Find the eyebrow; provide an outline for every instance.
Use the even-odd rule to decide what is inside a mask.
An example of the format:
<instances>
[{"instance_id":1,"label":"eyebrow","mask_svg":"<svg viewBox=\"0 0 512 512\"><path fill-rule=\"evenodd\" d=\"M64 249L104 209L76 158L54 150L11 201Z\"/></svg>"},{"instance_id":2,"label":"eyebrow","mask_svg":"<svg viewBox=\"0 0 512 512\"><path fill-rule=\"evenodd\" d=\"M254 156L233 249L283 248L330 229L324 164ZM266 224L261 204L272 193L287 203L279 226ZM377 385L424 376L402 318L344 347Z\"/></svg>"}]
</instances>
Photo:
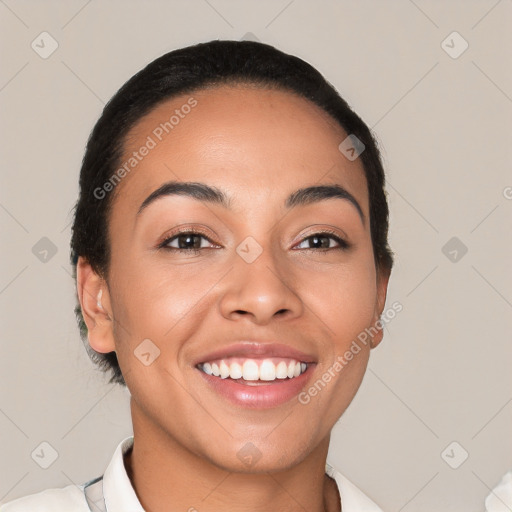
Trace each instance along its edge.
<instances>
[{"instance_id":1,"label":"eyebrow","mask_svg":"<svg viewBox=\"0 0 512 512\"><path fill-rule=\"evenodd\" d=\"M190 197L197 200L214 204L230 209L232 205L231 199L222 190L217 187L198 182L180 182L172 181L164 184L150 194L142 203L137 213L137 217L141 212L158 199L166 196L179 195ZM290 209L299 206L304 206L333 198L341 199L349 201L356 209L362 221L363 225L365 224L365 216L360 205L353 195L340 185L334 184L332 185L326 185L312 186L299 189L290 194L285 202L285 208Z\"/></svg>"}]
</instances>

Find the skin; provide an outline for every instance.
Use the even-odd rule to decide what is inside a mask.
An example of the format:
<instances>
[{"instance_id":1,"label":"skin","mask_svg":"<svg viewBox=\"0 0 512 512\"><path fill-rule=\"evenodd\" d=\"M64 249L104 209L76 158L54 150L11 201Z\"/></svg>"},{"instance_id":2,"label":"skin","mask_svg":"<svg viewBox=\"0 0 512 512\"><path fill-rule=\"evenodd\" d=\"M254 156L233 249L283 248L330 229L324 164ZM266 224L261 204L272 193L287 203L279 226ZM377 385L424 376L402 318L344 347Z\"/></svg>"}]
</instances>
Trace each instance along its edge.
<instances>
[{"instance_id":1,"label":"skin","mask_svg":"<svg viewBox=\"0 0 512 512\"><path fill-rule=\"evenodd\" d=\"M139 121L127 138L126 155L139 148L156 127L193 96L199 104L117 185L109 229L112 250L108 283L81 257L78 263L77 289L92 348L104 354L115 350L131 396L135 448L125 459L126 469L143 507L151 512L197 509L201 511L231 510L234 502L238 511L298 510L319 511L340 509L337 487L324 473L331 429L355 396L365 372L371 347L363 344L359 353L305 406L293 399L278 407L262 410L237 407L208 388L192 362L213 350L246 339L275 340L313 355L317 361L310 384L318 380L361 332L375 324L385 305L389 271L376 271L370 233L367 184L360 159L349 161L337 148L347 135L326 113L310 102L288 92L244 86L223 86L167 100ZM232 210L185 196L160 197L137 218L136 214L145 197L169 180L202 182L218 187L231 197ZM284 199L299 187L335 183L344 187L357 199L365 215L364 224L350 201L336 198L285 210ZM155 247L178 226L201 227L213 243L199 237L203 248L199 254L171 252ZM328 238L331 249L316 249L307 238L327 227L352 245L348 250L339 249L336 240ZM264 252L250 265L234 250L248 235L256 239ZM139 343L148 338L160 349L160 356L147 367L133 354ZM248 469L236 455L249 441L258 448L262 457ZM372 339L373 348L383 339L381 330Z\"/></svg>"}]
</instances>

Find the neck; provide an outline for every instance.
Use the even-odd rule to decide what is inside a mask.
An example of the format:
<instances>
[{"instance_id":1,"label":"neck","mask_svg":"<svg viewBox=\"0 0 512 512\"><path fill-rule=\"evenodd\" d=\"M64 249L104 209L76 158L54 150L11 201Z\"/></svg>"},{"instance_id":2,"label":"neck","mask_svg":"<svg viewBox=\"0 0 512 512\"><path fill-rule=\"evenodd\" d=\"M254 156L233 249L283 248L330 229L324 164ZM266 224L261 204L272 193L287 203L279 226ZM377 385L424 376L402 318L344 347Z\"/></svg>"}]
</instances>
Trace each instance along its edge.
<instances>
[{"instance_id":1,"label":"neck","mask_svg":"<svg viewBox=\"0 0 512 512\"><path fill-rule=\"evenodd\" d=\"M298 465L277 472L251 473L232 472L215 465L204 457L198 457L169 435L145 419L132 414L134 433L133 449L125 455L124 462L129 478L143 508L148 512L187 511L191 512L232 510L235 502L237 512L255 512L273 510L288 511L337 512L341 510L337 484L324 473L329 441L329 436Z\"/></svg>"}]
</instances>

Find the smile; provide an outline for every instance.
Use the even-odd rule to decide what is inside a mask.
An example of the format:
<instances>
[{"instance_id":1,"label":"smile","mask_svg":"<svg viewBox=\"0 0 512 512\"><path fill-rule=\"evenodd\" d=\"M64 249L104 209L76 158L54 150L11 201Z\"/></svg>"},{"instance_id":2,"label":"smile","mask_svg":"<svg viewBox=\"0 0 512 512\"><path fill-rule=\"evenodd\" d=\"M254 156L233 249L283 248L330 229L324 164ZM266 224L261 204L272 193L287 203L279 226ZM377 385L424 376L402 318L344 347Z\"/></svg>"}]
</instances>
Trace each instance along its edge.
<instances>
[{"instance_id":1,"label":"smile","mask_svg":"<svg viewBox=\"0 0 512 512\"><path fill-rule=\"evenodd\" d=\"M263 359L241 358L236 358L232 357L200 363L198 367L203 373L222 379L230 379L238 381L242 381L252 382L261 381L268 382L272 381L297 378L307 370L307 363L288 358L267 358Z\"/></svg>"},{"instance_id":2,"label":"smile","mask_svg":"<svg viewBox=\"0 0 512 512\"><path fill-rule=\"evenodd\" d=\"M315 363L307 363L293 359L252 359L237 360L229 359L212 360L196 365L197 372L207 387L208 393L213 392L216 396L244 409L267 409L281 406L290 401L297 400L300 392L306 387L314 372Z\"/></svg>"}]
</instances>

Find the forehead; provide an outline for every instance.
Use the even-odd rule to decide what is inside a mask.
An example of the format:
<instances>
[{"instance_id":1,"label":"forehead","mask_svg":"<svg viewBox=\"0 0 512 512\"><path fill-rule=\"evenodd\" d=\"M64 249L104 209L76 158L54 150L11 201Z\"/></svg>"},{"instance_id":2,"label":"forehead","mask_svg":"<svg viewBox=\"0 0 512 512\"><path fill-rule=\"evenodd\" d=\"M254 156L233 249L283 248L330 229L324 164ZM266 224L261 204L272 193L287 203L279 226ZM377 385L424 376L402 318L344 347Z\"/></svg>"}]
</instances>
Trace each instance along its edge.
<instances>
[{"instance_id":1,"label":"forehead","mask_svg":"<svg viewBox=\"0 0 512 512\"><path fill-rule=\"evenodd\" d=\"M126 136L121 164L130 169L115 189L115 210L123 209L123 216L137 210L144 199L166 181L196 181L210 184L227 191L236 206L243 207L247 202L287 195L298 187L332 183L340 184L355 196L367 213L367 192L364 172L360 159L349 161L337 148L347 135L340 125L318 106L294 93L245 85L230 85L196 91L178 96L162 103L141 119Z\"/></svg>"}]
</instances>

